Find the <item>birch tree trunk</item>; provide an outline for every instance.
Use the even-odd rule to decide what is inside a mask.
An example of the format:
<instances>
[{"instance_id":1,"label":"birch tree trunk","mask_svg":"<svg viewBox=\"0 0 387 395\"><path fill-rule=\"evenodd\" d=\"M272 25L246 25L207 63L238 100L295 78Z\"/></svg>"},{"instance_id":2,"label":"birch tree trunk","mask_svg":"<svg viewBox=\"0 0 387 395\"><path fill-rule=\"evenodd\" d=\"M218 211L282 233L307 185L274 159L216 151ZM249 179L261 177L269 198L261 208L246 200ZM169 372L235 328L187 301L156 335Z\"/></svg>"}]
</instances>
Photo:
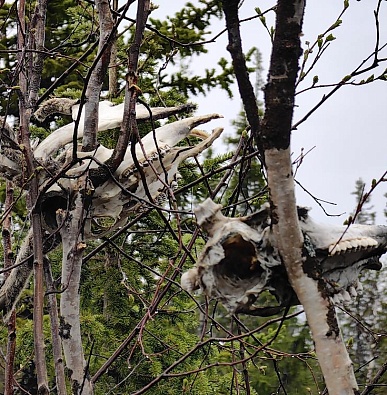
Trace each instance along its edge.
<instances>
[{"instance_id":1,"label":"birch tree trunk","mask_svg":"<svg viewBox=\"0 0 387 395\"><path fill-rule=\"evenodd\" d=\"M85 177L78 179L78 187L74 192L73 209L67 213L65 210L58 210L57 215L58 221L61 225L61 232L63 250L62 267L62 284L63 290L60 301L60 331L66 363L66 365L71 382L72 393L76 395L80 394L89 395L93 393L93 389L87 374L81 336L80 317L80 284L82 257L82 253L86 245L82 239L82 230L84 219L84 211L83 202L85 190Z\"/></svg>"},{"instance_id":2,"label":"birch tree trunk","mask_svg":"<svg viewBox=\"0 0 387 395\"><path fill-rule=\"evenodd\" d=\"M319 275L318 267L314 265L313 258L303 251L303 236L299 227L295 197L291 158L290 141L295 92L295 86L298 70L298 59L301 54L300 39L305 4L304 0L279 0L277 4L277 15L276 28L268 80L265 90L265 100L266 108L261 138L264 145L265 161L273 213L274 227L279 250L288 274L290 282L304 308L315 345L317 356L330 394L352 395L357 393L357 386L351 362L341 335L333 305L327 293L325 283Z\"/></svg>"},{"instance_id":3,"label":"birch tree trunk","mask_svg":"<svg viewBox=\"0 0 387 395\"><path fill-rule=\"evenodd\" d=\"M62 351L62 344L59 332L59 324L58 309L55 289L53 281L50 263L48 259L45 259L44 264L44 274L48 292L52 291L48 295L48 307L50 319L52 343L53 354L55 373L56 390L58 395L67 395L66 386L64 367L64 363Z\"/></svg>"},{"instance_id":4,"label":"birch tree trunk","mask_svg":"<svg viewBox=\"0 0 387 395\"><path fill-rule=\"evenodd\" d=\"M314 264L313 257L303 255L304 240L299 225L295 196L292 168L290 144L296 80L299 68L298 60L302 52L300 42L305 4L305 0L278 0L276 10L276 25L268 80L265 90L265 116L260 124L255 100L252 96L253 89L247 75L243 53L239 28L238 9L239 2L235 0L223 1L229 40L228 49L232 57L240 94L243 100L245 111L254 136L263 155L263 161L266 168L272 208L272 221L280 253L288 274L289 280L305 310L314 341L319 362L330 394L348 395L356 393L357 387L351 362L341 336L334 309L326 291L324 282L319 276L318 268Z\"/></svg>"},{"instance_id":5,"label":"birch tree trunk","mask_svg":"<svg viewBox=\"0 0 387 395\"><path fill-rule=\"evenodd\" d=\"M97 142L97 138L100 94L101 92L103 81L106 75L110 61L111 49L114 39L115 30L113 29L114 23L111 13L109 1L105 0L97 0L95 3L97 8L99 19L99 43L98 52L86 91L85 115L85 119L83 141L83 150L87 152L95 149Z\"/></svg>"}]
</instances>

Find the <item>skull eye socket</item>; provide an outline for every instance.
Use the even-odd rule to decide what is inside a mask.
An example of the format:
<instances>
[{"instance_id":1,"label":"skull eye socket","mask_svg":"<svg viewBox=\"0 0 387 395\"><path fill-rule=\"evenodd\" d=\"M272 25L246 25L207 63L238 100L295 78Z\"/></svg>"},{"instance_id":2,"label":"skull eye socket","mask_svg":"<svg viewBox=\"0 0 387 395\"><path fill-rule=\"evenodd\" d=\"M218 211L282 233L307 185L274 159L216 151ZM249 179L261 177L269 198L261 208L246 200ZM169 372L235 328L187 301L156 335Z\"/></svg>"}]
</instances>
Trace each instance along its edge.
<instances>
[{"instance_id":1,"label":"skull eye socket","mask_svg":"<svg viewBox=\"0 0 387 395\"><path fill-rule=\"evenodd\" d=\"M222 246L224 250L225 256L214 269L221 275L227 277L243 279L247 279L258 274L262 273L262 269L257 258L256 251L253 243L245 240L238 234L234 234L223 242Z\"/></svg>"},{"instance_id":2,"label":"skull eye socket","mask_svg":"<svg viewBox=\"0 0 387 395\"><path fill-rule=\"evenodd\" d=\"M51 233L58 229L58 225L56 217L56 211L59 209L68 210L68 200L66 196L62 196L62 191L58 192L48 192L45 198L41 204L41 210L43 218L43 227Z\"/></svg>"}]
</instances>

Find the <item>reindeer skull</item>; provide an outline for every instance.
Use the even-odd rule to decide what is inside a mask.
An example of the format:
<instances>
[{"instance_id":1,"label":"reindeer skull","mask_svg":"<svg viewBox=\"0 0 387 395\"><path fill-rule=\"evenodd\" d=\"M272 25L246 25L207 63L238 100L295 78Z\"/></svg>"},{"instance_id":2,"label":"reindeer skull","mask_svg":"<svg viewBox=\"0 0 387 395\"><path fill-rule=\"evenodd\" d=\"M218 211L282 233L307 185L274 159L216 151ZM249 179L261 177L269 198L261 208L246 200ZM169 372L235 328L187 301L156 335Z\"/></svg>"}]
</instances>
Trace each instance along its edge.
<instances>
[{"instance_id":1,"label":"reindeer skull","mask_svg":"<svg viewBox=\"0 0 387 395\"><path fill-rule=\"evenodd\" d=\"M280 305L298 304L297 298L290 285L277 248L274 233L272 232L269 207L265 206L258 212L248 217L238 218L227 218L221 214L221 206L208 199L195 209L198 224L209 234L209 239L194 268L184 273L181 279L182 287L190 292L200 287L209 296L219 299L231 313L243 312L258 315L267 315L280 309L268 309L253 305L260 293L267 290L275 295ZM332 297L338 294L344 294L344 300L349 294L354 295L360 271L365 268L380 269L381 265L379 261L380 256L387 251L387 226L353 225L349 227L317 224L309 216L307 208L298 208L300 226L304 236L304 271L310 271L311 276L323 278Z\"/></svg>"}]
</instances>

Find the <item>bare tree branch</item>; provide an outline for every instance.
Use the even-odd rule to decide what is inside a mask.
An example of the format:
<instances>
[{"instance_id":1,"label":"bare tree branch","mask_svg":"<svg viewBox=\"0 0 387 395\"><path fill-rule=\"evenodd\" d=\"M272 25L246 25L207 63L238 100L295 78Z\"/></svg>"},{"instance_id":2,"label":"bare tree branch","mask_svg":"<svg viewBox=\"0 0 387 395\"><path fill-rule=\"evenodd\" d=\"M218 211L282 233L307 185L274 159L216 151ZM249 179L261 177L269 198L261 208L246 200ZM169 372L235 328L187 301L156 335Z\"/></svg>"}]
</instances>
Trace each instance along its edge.
<instances>
[{"instance_id":1,"label":"bare tree branch","mask_svg":"<svg viewBox=\"0 0 387 395\"><path fill-rule=\"evenodd\" d=\"M258 139L260 132L260 125L258 113L258 107L253 87L249 79L249 77L245 59L242 49L241 39L239 25L240 23L238 13L239 0L225 0L223 3L223 8L226 19L226 24L228 35L228 39L229 43L227 48L232 57L234 70L238 84L239 90L242 100L248 121L250 125L252 134L256 140Z\"/></svg>"},{"instance_id":2,"label":"bare tree branch","mask_svg":"<svg viewBox=\"0 0 387 395\"><path fill-rule=\"evenodd\" d=\"M96 0L96 6L99 18L99 34L98 61L95 65L86 89L85 117L83 141L82 146L82 150L87 152L95 149L97 142L98 121L99 115L98 111L99 107L100 96L102 85L110 63L111 50L115 37L114 23L110 8L110 4L108 0Z\"/></svg>"},{"instance_id":3,"label":"bare tree branch","mask_svg":"<svg viewBox=\"0 0 387 395\"><path fill-rule=\"evenodd\" d=\"M26 65L21 53L18 58L19 62L22 66L19 78L20 84L19 103L20 125L21 142L24 147L24 154L26 165L26 178L29 182L29 193L27 198L33 232L34 270L34 334L35 360L39 392L43 395L49 393L45 355L43 327L43 307L44 303L43 272L43 241L40 213L35 206L38 196L38 182L31 145L29 125L33 107L36 105L38 92L40 85L41 73L43 66L42 53L35 53ZM45 33L45 19L47 4L45 0L37 1L35 10L32 18L31 27L36 36L30 34L26 44L24 34L26 29L25 22L25 6L24 1L19 3L19 16L18 45L19 49L25 48L34 49L42 49L44 45Z\"/></svg>"},{"instance_id":4,"label":"bare tree branch","mask_svg":"<svg viewBox=\"0 0 387 395\"><path fill-rule=\"evenodd\" d=\"M14 368L16 345L16 312L13 308L7 323L8 331L8 339L6 357L4 390L6 395L13 395L14 391ZM9 211L3 222L2 232L3 242L4 268L12 266L13 255L11 238L12 226L11 215ZM6 213L13 203L13 188L12 184L9 180L6 184L6 196L4 204L4 209ZM10 273L6 273L7 278Z\"/></svg>"}]
</instances>

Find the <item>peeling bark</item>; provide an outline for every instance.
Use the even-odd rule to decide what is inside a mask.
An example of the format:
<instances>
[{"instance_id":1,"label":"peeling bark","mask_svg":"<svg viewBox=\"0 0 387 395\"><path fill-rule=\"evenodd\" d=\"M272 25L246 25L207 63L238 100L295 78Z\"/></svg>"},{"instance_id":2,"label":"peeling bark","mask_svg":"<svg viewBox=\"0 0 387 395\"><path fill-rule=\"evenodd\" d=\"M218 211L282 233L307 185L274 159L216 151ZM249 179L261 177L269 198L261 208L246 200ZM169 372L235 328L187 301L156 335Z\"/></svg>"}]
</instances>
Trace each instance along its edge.
<instances>
[{"instance_id":1,"label":"peeling bark","mask_svg":"<svg viewBox=\"0 0 387 395\"><path fill-rule=\"evenodd\" d=\"M316 353L330 394L354 395L358 389L351 362L341 336L337 323L333 306L329 299L324 281L320 278L313 278L306 272L303 264L305 260L302 249L304 241L298 222L290 153L290 141L295 92L295 84L298 71L298 59L301 54L300 39L305 4L303 0L284 1L279 0L277 4L276 29L273 46L268 81L265 90L265 100L266 108L262 128L262 140L265 151L265 161L272 205L275 237L279 251L288 274L290 283L304 308L316 347Z\"/></svg>"},{"instance_id":2,"label":"peeling bark","mask_svg":"<svg viewBox=\"0 0 387 395\"><path fill-rule=\"evenodd\" d=\"M315 345L317 357L329 392L333 394L354 395L358 389L351 361L341 335L333 305L329 298L325 282L322 278L311 277L310 273L304 272L304 264L305 258L302 253L303 237L298 225L297 215L295 211L294 184L291 173L290 150L273 150L265 151L267 169L272 202L275 206L274 214L278 222L274 228L278 242L278 247L289 277L290 282L305 312Z\"/></svg>"},{"instance_id":3,"label":"peeling bark","mask_svg":"<svg viewBox=\"0 0 387 395\"><path fill-rule=\"evenodd\" d=\"M290 146L291 127L295 97L295 88L296 80L299 68L298 61L302 51L300 44L300 37L302 33L302 21L305 4L303 0L284 1L280 0L277 4L277 15L274 40L272 50L268 80L264 90L265 96L265 112L261 132L261 141L265 150L274 148L279 149L286 149Z\"/></svg>"},{"instance_id":4,"label":"peeling bark","mask_svg":"<svg viewBox=\"0 0 387 395\"><path fill-rule=\"evenodd\" d=\"M82 238L82 231L84 224L84 212L83 201L87 192L85 184L86 180L83 177L78 180L78 188L75 192L75 196L72 205L73 209L67 213L63 210L58 210L58 220L62 224L60 232L62 239L63 252L62 265L62 284L63 290L60 301L60 335L62 339L63 348L66 362L66 366L71 382L72 393L76 395L80 394L89 395L93 393L93 389L89 379L86 375L85 371L86 367L81 336L80 317L80 295L79 291L82 259L82 252L86 246Z\"/></svg>"},{"instance_id":5,"label":"peeling bark","mask_svg":"<svg viewBox=\"0 0 387 395\"><path fill-rule=\"evenodd\" d=\"M98 59L92 72L86 91L85 116L84 126L85 130L83 137L83 151L91 151L95 149L97 142L97 138L99 111L99 102L103 81L107 72L110 61L111 50L115 37L114 23L108 0L97 0L95 3L97 9L99 20L99 44L97 58Z\"/></svg>"},{"instance_id":6,"label":"peeling bark","mask_svg":"<svg viewBox=\"0 0 387 395\"><path fill-rule=\"evenodd\" d=\"M55 373L56 390L58 395L67 395L65 378L63 354L62 353L62 344L59 332L59 324L58 309L56 295L53 283L51 268L49 260L45 258L44 265L44 273L47 286L47 291L52 293L47 296L48 302L48 307L50 319L53 354Z\"/></svg>"}]
</instances>

